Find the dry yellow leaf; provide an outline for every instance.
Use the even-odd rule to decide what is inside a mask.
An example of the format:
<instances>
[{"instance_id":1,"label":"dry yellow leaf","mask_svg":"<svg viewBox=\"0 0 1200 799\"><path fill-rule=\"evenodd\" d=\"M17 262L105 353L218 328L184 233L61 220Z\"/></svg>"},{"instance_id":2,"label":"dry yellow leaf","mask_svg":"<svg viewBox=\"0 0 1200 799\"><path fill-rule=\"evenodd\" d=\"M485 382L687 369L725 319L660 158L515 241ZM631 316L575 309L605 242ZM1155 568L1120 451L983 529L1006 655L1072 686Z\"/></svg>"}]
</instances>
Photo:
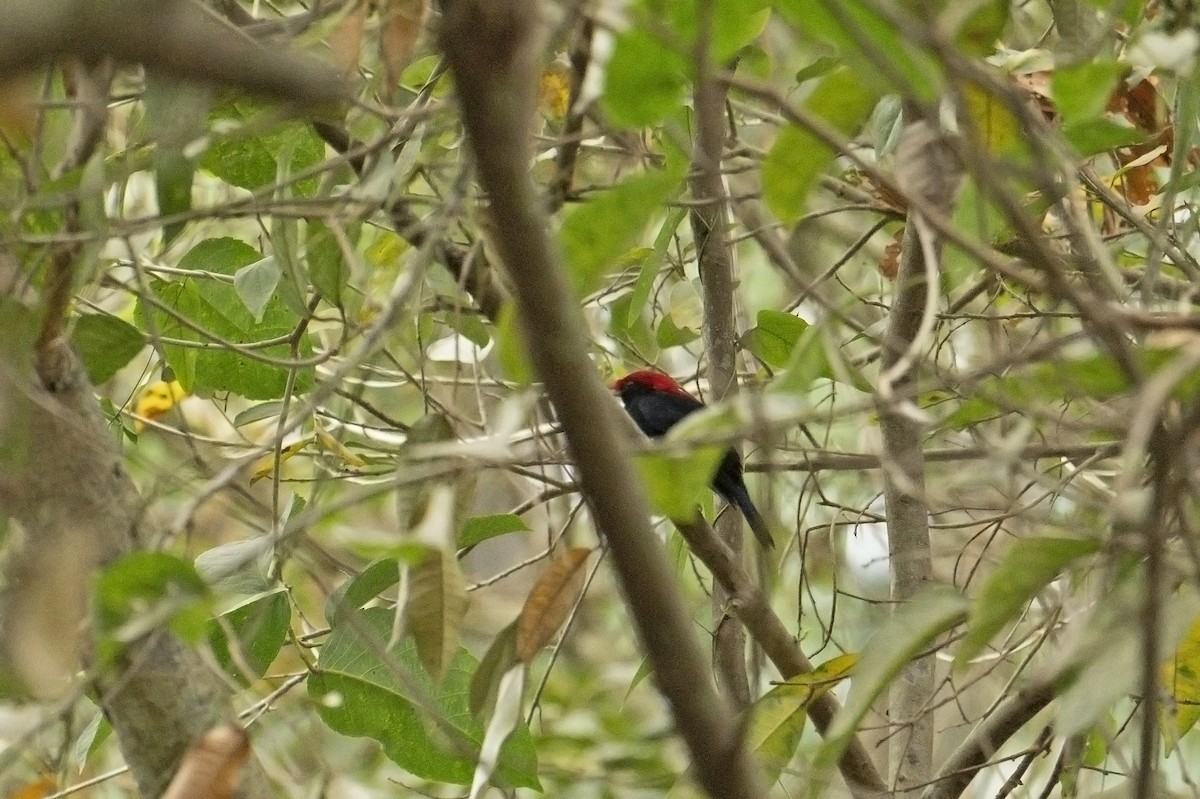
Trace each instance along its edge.
<instances>
[{"instance_id":1,"label":"dry yellow leaf","mask_svg":"<svg viewBox=\"0 0 1200 799\"><path fill-rule=\"evenodd\" d=\"M140 432L145 428L145 422L141 419L154 420L160 417L169 411L189 394L178 381L159 381L144 388L134 405L134 414L143 418L135 420L134 427L135 431Z\"/></svg>"},{"instance_id":2,"label":"dry yellow leaf","mask_svg":"<svg viewBox=\"0 0 1200 799\"><path fill-rule=\"evenodd\" d=\"M322 449L333 454L347 465L357 468L365 467L366 462L326 430L318 426L316 430L316 438Z\"/></svg>"},{"instance_id":3,"label":"dry yellow leaf","mask_svg":"<svg viewBox=\"0 0 1200 799\"><path fill-rule=\"evenodd\" d=\"M273 452L256 459L251 474L251 482L273 475L275 467L275 457ZM279 463L281 465L305 449L315 440L315 436L308 436L294 442L283 449L280 454Z\"/></svg>"},{"instance_id":4,"label":"dry yellow leaf","mask_svg":"<svg viewBox=\"0 0 1200 799\"><path fill-rule=\"evenodd\" d=\"M564 118L568 112L570 95L570 74L569 67L558 60L548 65L541 75L539 82L539 106L543 114L550 119L560 120Z\"/></svg>"}]
</instances>

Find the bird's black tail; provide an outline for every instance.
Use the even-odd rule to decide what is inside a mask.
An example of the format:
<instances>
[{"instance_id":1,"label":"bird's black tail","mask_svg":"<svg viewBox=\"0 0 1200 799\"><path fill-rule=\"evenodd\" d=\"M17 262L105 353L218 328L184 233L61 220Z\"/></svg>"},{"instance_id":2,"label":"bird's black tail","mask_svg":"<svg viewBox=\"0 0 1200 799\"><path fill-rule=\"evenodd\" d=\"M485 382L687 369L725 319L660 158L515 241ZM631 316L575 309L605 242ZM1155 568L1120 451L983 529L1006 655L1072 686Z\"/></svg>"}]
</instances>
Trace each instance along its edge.
<instances>
[{"instance_id":1,"label":"bird's black tail","mask_svg":"<svg viewBox=\"0 0 1200 799\"><path fill-rule=\"evenodd\" d=\"M760 544L765 549L770 550L774 548L774 543L766 521L754 505L745 486L734 486L731 491L726 488L729 494L728 499L737 506Z\"/></svg>"}]
</instances>

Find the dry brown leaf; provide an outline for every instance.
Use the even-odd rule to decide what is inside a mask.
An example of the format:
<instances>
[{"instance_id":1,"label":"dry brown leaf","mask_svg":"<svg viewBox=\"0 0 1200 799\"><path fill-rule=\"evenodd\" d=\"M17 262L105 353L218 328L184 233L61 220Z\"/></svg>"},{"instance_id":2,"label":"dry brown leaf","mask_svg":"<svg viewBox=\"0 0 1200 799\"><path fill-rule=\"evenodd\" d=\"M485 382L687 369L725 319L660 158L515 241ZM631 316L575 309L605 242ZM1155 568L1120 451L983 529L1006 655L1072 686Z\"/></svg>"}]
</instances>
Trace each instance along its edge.
<instances>
[{"instance_id":1,"label":"dry brown leaf","mask_svg":"<svg viewBox=\"0 0 1200 799\"><path fill-rule=\"evenodd\" d=\"M229 723L211 729L189 748L184 759L162 799L233 799L242 771L250 752L249 740L244 730L237 724Z\"/></svg>"},{"instance_id":2,"label":"dry brown leaf","mask_svg":"<svg viewBox=\"0 0 1200 799\"><path fill-rule=\"evenodd\" d=\"M529 594L517 622L516 656L519 661L527 663L552 639L566 619L582 590L584 573L583 568L592 550L588 548L572 548L560 554L538 580Z\"/></svg>"},{"instance_id":3,"label":"dry brown leaf","mask_svg":"<svg viewBox=\"0 0 1200 799\"><path fill-rule=\"evenodd\" d=\"M418 39L423 29L429 13L429 0L379 0L380 29L379 40L379 51L385 67L385 94L390 94L398 84L403 70L410 62Z\"/></svg>"},{"instance_id":4,"label":"dry brown leaf","mask_svg":"<svg viewBox=\"0 0 1200 799\"><path fill-rule=\"evenodd\" d=\"M878 270L880 274L889 279L895 279L899 269L899 260L902 248L902 241L905 228L901 227L894 235L893 240L885 247L883 256L878 265Z\"/></svg>"},{"instance_id":5,"label":"dry brown leaf","mask_svg":"<svg viewBox=\"0 0 1200 799\"><path fill-rule=\"evenodd\" d=\"M1060 121L1057 108L1051 97L1051 71L1042 70L1033 72L1014 75L1013 79L1017 86L1024 90L1030 103L1043 117L1049 123L1056 124Z\"/></svg>"},{"instance_id":6,"label":"dry brown leaf","mask_svg":"<svg viewBox=\"0 0 1200 799\"><path fill-rule=\"evenodd\" d=\"M1152 166L1148 164L1144 164L1126 169L1122 172L1120 180L1120 188L1129 202L1135 205L1146 205L1159 190L1159 185Z\"/></svg>"},{"instance_id":7,"label":"dry brown leaf","mask_svg":"<svg viewBox=\"0 0 1200 799\"><path fill-rule=\"evenodd\" d=\"M37 121L35 92L29 80L23 76L19 78L7 77L0 81L0 132L20 142L28 142L36 128Z\"/></svg>"},{"instance_id":8,"label":"dry brown leaf","mask_svg":"<svg viewBox=\"0 0 1200 799\"><path fill-rule=\"evenodd\" d=\"M369 5L367 0L359 0L342 18L329 37L329 44L335 65L344 73L348 74L358 66Z\"/></svg>"}]
</instances>

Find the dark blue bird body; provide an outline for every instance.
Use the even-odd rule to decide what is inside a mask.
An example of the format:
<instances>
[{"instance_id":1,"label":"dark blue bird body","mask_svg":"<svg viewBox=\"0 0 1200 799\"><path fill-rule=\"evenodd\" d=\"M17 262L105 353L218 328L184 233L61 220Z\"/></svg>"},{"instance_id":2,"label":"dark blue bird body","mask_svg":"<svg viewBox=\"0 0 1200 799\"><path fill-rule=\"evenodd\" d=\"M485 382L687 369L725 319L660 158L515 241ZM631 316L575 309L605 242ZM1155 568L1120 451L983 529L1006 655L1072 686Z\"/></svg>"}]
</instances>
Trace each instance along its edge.
<instances>
[{"instance_id":1,"label":"dark blue bird body","mask_svg":"<svg viewBox=\"0 0 1200 799\"><path fill-rule=\"evenodd\" d=\"M613 389L621 399L627 412L640 429L651 438L660 438L685 417L705 407L701 401L691 396L666 374L650 370L639 370L613 383ZM744 481L742 462L737 452L731 448L725 455L714 476L712 483L713 489L728 502L739 509L761 544L768 549L774 546L767 524L752 502Z\"/></svg>"}]
</instances>

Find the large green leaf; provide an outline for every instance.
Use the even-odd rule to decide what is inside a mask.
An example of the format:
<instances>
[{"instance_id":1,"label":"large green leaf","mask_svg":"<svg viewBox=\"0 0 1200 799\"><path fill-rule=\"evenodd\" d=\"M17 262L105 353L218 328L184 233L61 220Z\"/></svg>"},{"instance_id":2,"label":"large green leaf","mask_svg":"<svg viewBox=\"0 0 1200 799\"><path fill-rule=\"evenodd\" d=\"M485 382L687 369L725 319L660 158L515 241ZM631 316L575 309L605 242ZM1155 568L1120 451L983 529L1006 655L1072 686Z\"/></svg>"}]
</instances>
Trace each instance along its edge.
<instances>
[{"instance_id":1,"label":"large green leaf","mask_svg":"<svg viewBox=\"0 0 1200 799\"><path fill-rule=\"evenodd\" d=\"M1100 61L1056 68L1051 75L1051 88L1055 104L1065 126L1097 120L1104 114L1108 100L1119 77L1128 67L1112 61Z\"/></svg>"},{"instance_id":2,"label":"large green leaf","mask_svg":"<svg viewBox=\"0 0 1200 799\"><path fill-rule=\"evenodd\" d=\"M615 122L633 127L651 126L679 110L690 67L688 59L643 27L633 26L619 36L606 75L605 91L601 100L604 110Z\"/></svg>"},{"instance_id":3,"label":"large green leaf","mask_svg":"<svg viewBox=\"0 0 1200 799\"><path fill-rule=\"evenodd\" d=\"M1050 538L1029 538L1016 541L1001 562L988 578L983 587L972 602L967 632L956 653L955 663L960 667L981 651L994 635L1022 612L1030 600L1065 569L1071 562L1096 552L1099 547L1098 542L1082 539Z\"/></svg>"},{"instance_id":4,"label":"large green leaf","mask_svg":"<svg viewBox=\"0 0 1200 799\"><path fill-rule=\"evenodd\" d=\"M671 170L648 172L628 178L613 188L593 196L569 215L563 224L560 236L567 265L577 297L584 297L598 287L607 271L615 265L619 258L635 246L648 223L672 196L680 191L682 175Z\"/></svg>"},{"instance_id":5,"label":"large green leaf","mask_svg":"<svg viewBox=\"0 0 1200 799\"><path fill-rule=\"evenodd\" d=\"M94 386L104 383L142 351L147 342L146 336L134 326L114 316L96 313L83 315L75 321L71 336L72 345L82 361L90 381Z\"/></svg>"},{"instance_id":6,"label":"large green leaf","mask_svg":"<svg viewBox=\"0 0 1200 799\"><path fill-rule=\"evenodd\" d=\"M524 532L530 529L523 519L515 514L502 513L485 516L474 517L466 519L459 531L457 545L461 548L475 545L489 539L515 532Z\"/></svg>"},{"instance_id":7,"label":"large green leaf","mask_svg":"<svg viewBox=\"0 0 1200 799\"><path fill-rule=\"evenodd\" d=\"M100 660L107 663L125 645L165 625L188 643L196 643L207 631L211 616L211 597L208 588L191 563L165 552L136 552L124 556L106 567L98 577L95 591L97 631L100 639L97 647Z\"/></svg>"},{"instance_id":8,"label":"large green leaf","mask_svg":"<svg viewBox=\"0 0 1200 799\"><path fill-rule=\"evenodd\" d=\"M794 757L806 724L807 712L813 700L827 692L838 682L846 678L857 659L856 655L848 654L833 658L807 674L798 675L773 688L754 703L746 733L746 743L758 757L759 763L769 784L776 782Z\"/></svg>"},{"instance_id":9,"label":"large green leaf","mask_svg":"<svg viewBox=\"0 0 1200 799\"><path fill-rule=\"evenodd\" d=\"M702 446L685 453L670 451L641 452L635 456L635 461L654 510L672 520L683 522L694 520L713 476L726 451L722 446Z\"/></svg>"},{"instance_id":10,"label":"large green leaf","mask_svg":"<svg viewBox=\"0 0 1200 799\"><path fill-rule=\"evenodd\" d=\"M834 150L816 135L797 125L790 125L780 131L763 164L762 175L764 198L774 213L785 222L794 222L804 212L809 192L816 179L834 157ZM879 94L854 71L846 68L839 68L824 76L805 104L806 110L843 134L851 135L866 121L879 98Z\"/></svg>"},{"instance_id":11,"label":"large green leaf","mask_svg":"<svg viewBox=\"0 0 1200 799\"><path fill-rule=\"evenodd\" d=\"M398 582L400 578L400 564L397 558L381 558L371 562L355 576L338 586L331 594L326 604L325 613L327 619L335 621L358 611L367 603Z\"/></svg>"},{"instance_id":12,"label":"large green leaf","mask_svg":"<svg viewBox=\"0 0 1200 799\"><path fill-rule=\"evenodd\" d=\"M872 83L876 92L883 93L903 87L913 89L919 97L930 98L936 95L940 81L940 71L934 58L919 49L869 0L846 0L834 4L826 0L774 0L773 6L810 41L833 46L839 54L852 65L859 81ZM881 67L877 58L887 59L887 65ZM965 35L971 35L971 30L964 30ZM895 6L901 11L907 6Z\"/></svg>"},{"instance_id":13,"label":"large green leaf","mask_svg":"<svg viewBox=\"0 0 1200 799\"><path fill-rule=\"evenodd\" d=\"M156 299L170 311L142 301L139 314L148 332L195 344L164 343L160 346L178 380L191 393L231 392L252 399L274 399L282 396L287 383L288 371L221 346L221 341L251 347L261 355L287 362L292 356L286 341L268 346L255 346L266 340L285 338L293 333L299 320L276 295L268 298L262 306L260 322L246 306L234 283L199 271L232 277L245 267L263 261L260 253L248 244L232 238L203 240L181 259L180 268L198 271L198 275L170 280L153 279L148 282ZM296 371L295 391L306 392L313 385L314 373L310 366ZM302 358L313 354L309 336L302 335L298 352Z\"/></svg>"},{"instance_id":14,"label":"large green leaf","mask_svg":"<svg viewBox=\"0 0 1200 799\"><path fill-rule=\"evenodd\" d=\"M757 312L757 325L746 333L746 343L751 352L769 366L775 369L781 369L787 364L798 341L809 328L809 323L793 314L774 310L767 309Z\"/></svg>"},{"instance_id":15,"label":"large green leaf","mask_svg":"<svg viewBox=\"0 0 1200 799\"><path fill-rule=\"evenodd\" d=\"M325 723L344 735L372 738L381 744L388 758L420 778L458 784L470 784L484 732L483 723L471 715L468 705L468 687L477 662L465 649L459 649L442 682L435 684L422 666L414 643L408 638L384 651L392 634L393 612L375 607L357 612L336 624L320 655L316 669L307 686ZM504 744L497 772L501 780L513 786L539 789L536 753L528 727L522 722ZM435 712L469 751L461 751L447 743L447 734L431 717Z\"/></svg>"},{"instance_id":16,"label":"large green leaf","mask_svg":"<svg viewBox=\"0 0 1200 799\"><path fill-rule=\"evenodd\" d=\"M220 108L212 114L214 126L220 131L201 157L200 166L227 183L252 191L275 183L279 168L278 158L287 159L285 172L291 174L303 171L316 165L324 158L324 144L307 122L291 121L283 124L271 119L272 112L261 112L251 100L239 99ZM299 180L294 187L296 193L307 196L313 194L317 187L317 178L312 176Z\"/></svg>"},{"instance_id":17,"label":"large green leaf","mask_svg":"<svg viewBox=\"0 0 1200 799\"><path fill-rule=\"evenodd\" d=\"M222 624L214 622L209 632L209 642L218 661L224 670L242 683L262 676L275 659L286 640L291 618L291 605L286 592L281 589L265 595L251 598L221 615ZM236 649L232 652L226 626L232 631L236 642Z\"/></svg>"}]
</instances>

